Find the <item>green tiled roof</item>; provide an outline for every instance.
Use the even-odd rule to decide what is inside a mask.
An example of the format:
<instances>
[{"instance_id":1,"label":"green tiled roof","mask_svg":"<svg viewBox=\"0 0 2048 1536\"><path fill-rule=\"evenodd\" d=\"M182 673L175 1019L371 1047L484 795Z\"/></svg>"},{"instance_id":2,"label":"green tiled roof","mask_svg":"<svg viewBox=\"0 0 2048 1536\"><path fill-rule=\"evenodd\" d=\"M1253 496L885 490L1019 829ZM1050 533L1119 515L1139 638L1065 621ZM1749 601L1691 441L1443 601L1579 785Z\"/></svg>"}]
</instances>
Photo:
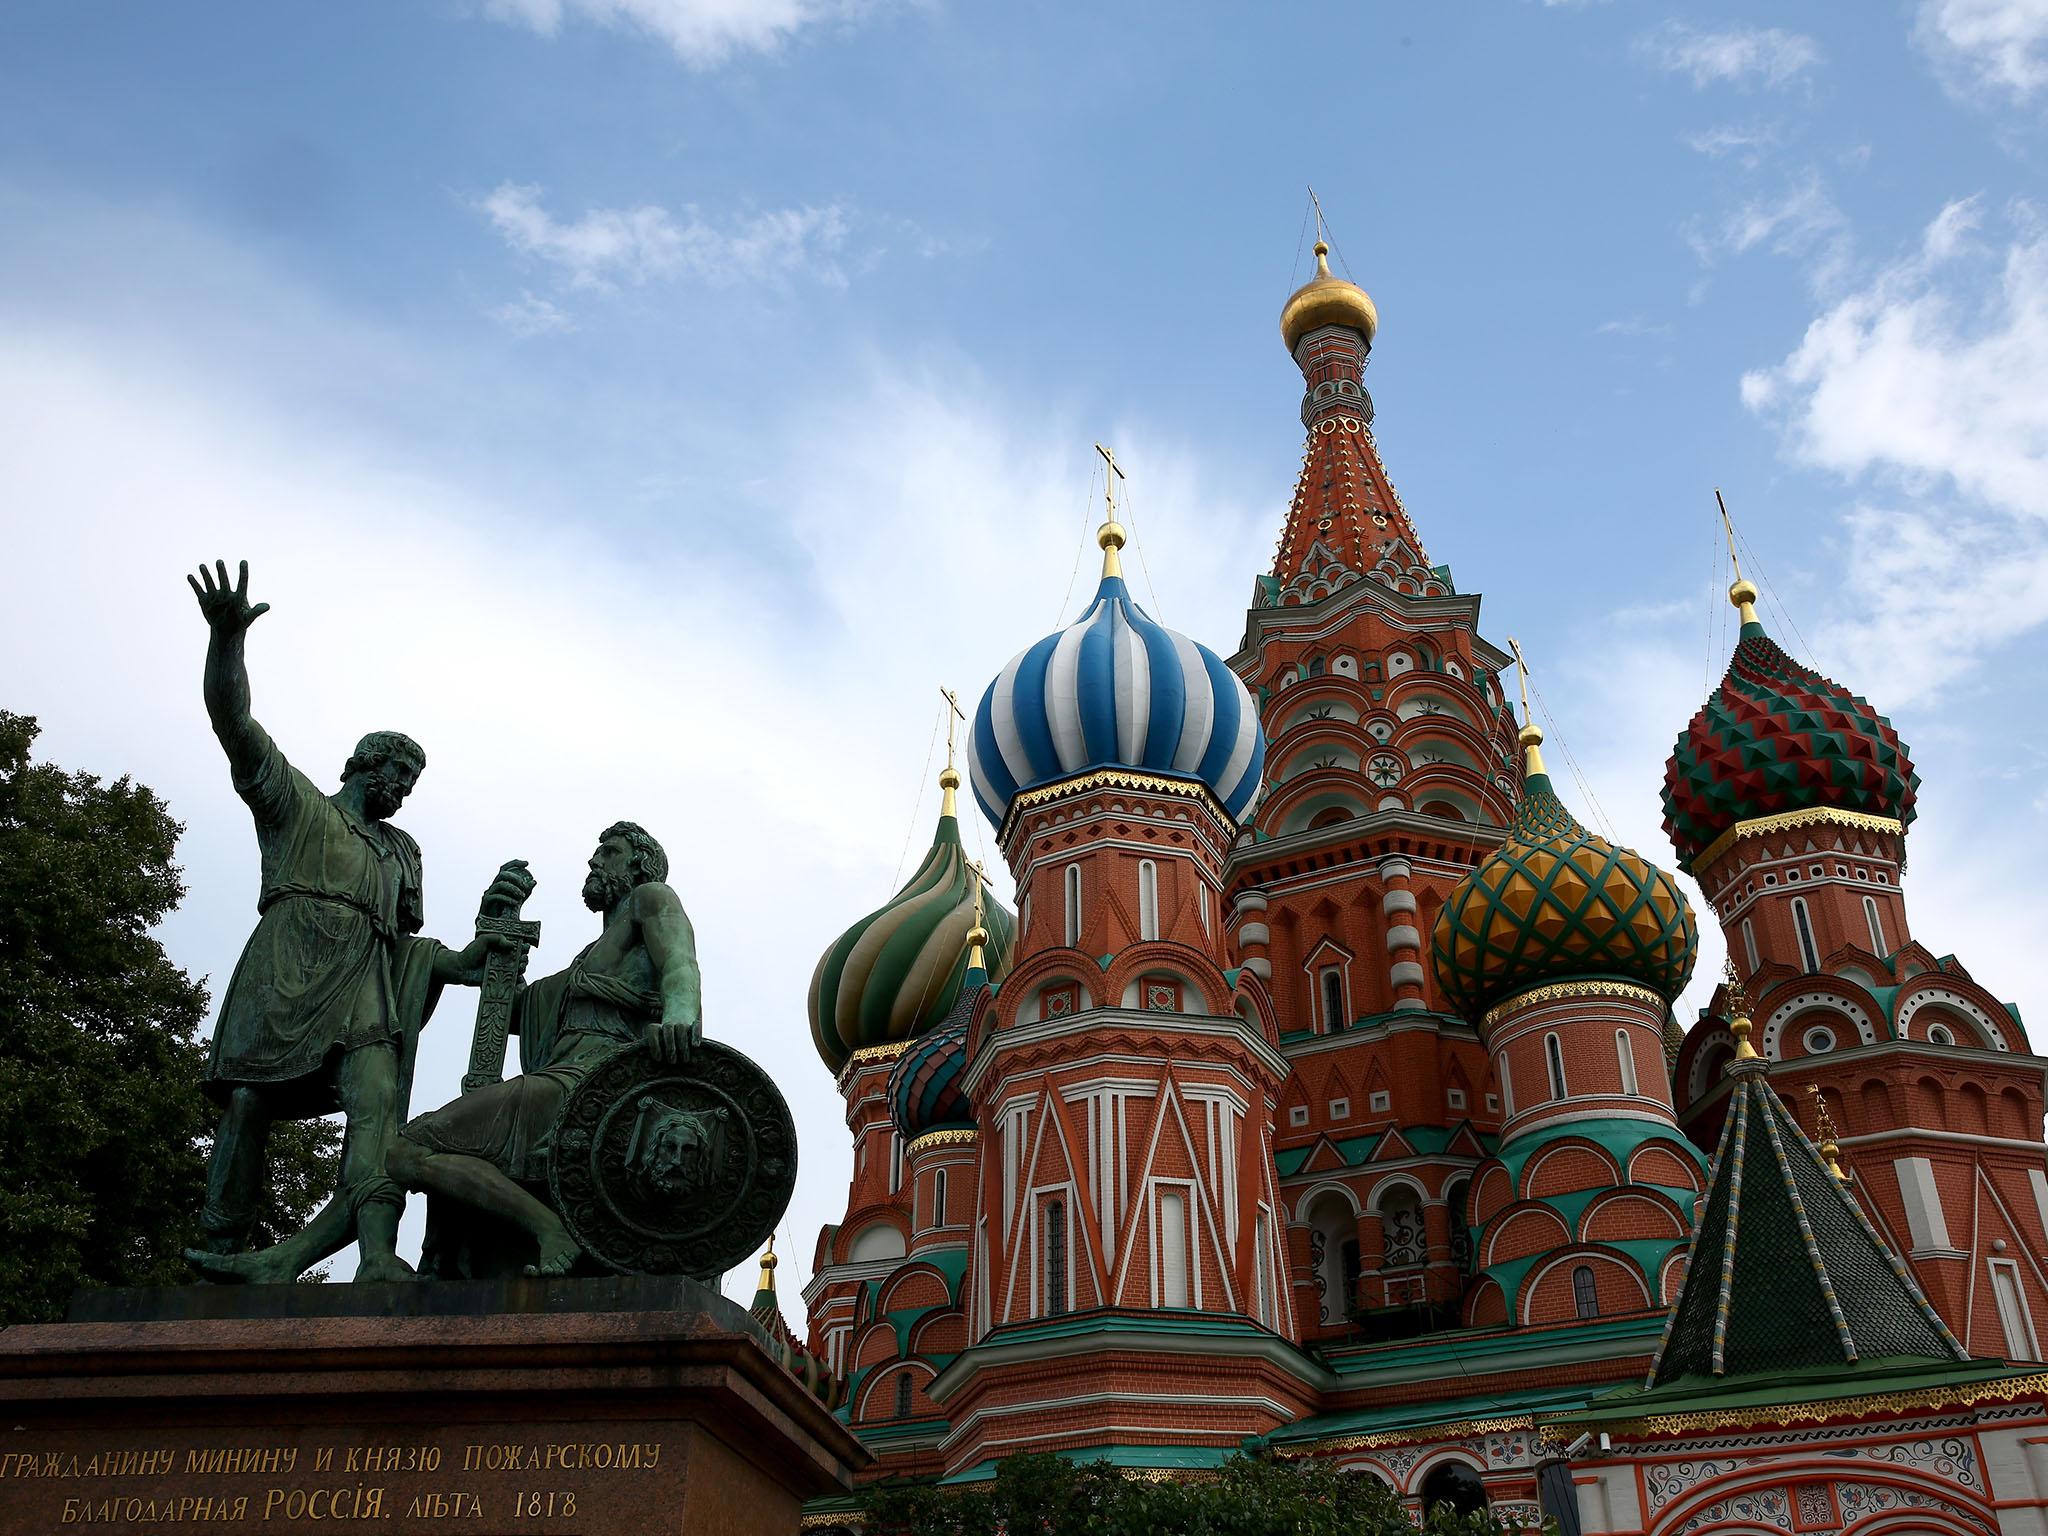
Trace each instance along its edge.
<instances>
[{"instance_id":1,"label":"green tiled roof","mask_svg":"<svg viewBox=\"0 0 2048 1536\"><path fill-rule=\"evenodd\" d=\"M1805 1367L1839 1367L1890 1356L1958 1363L1969 1358L1904 1267L1822 1160L1768 1083L1764 1061L1739 1061L1705 1209L1694 1238L1686 1277L1650 1379L1659 1386L1684 1379L1772 1375Z\"/></svg>"}]
</instances>

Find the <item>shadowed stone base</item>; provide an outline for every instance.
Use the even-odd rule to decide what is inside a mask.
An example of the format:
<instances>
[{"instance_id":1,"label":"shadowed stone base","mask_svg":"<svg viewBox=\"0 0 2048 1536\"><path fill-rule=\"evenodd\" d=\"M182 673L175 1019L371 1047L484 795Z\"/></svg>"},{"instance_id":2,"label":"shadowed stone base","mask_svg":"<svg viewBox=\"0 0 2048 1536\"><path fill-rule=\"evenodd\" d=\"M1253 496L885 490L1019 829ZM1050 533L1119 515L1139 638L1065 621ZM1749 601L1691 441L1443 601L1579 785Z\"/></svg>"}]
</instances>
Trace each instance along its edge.
<instances>
[{"instance_id":1,"label":"shadowed stone base","mask_svg":"<svg viewBox=\"0 0 2048 1536\"><path fill-rule=\"evenodd\" d=\"M373 1520L395 1536L421 1529L454 1533L795 1533L803 1499L846 1490L868 1457L854 1438L766 1353L745 1311L705 1287L681 1279L626 1278L433 1284L206 1287L80 1293L70 1322L0 1331L0 1534L77 1527L123 1532L157 1528L315 1530Z\"/></svg>"}]
</instances>

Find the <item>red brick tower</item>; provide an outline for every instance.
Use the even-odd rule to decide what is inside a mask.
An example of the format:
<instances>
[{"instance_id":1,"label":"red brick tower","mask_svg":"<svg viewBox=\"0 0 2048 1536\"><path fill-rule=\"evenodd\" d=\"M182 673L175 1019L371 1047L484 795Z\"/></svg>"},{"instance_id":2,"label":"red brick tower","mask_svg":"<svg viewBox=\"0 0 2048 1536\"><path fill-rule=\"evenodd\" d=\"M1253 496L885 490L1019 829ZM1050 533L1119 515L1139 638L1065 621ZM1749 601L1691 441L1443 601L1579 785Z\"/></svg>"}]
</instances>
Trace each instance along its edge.
<instances>
[{"instance_id":1,"label":"red brick tower","mask_svg":"<svg viewBox=\"0 0 2048 1536\"><path fill-rule=\"evenodd\" d=\"M1766 633L1755 611L1756 589L1739 576L1729 595L1741 614L1741 634L1726 676L1681 735L1665 773L1666 826L1683 866L1697 877L1722 926L1734 970L1754 1005L1757 1047L1785 1101L1804 1106L1817 1088L1844 1132L1839 1140L1864 1205L1955 1334L1974 1355L2039 1360L2048 1319L2048 1161L2042 1142L2043 1060L2033 1055L2017 1013L1978 985L1954 956L1936 954L1911 936L1903 889L1906 831L1914 817L1917 779L1899 733L1863 699L1791 658ZM1704 1146L1717 1134L1731 1091L1724 1072L1736 1053L1719 993L1712 1013L1691 1030L1676 1065L1677 1104L1688 1133Z\"/></svg>"},{"instance_id":2,"label":"red brick tower","mask_svg":"<svg viewBox=\"0 0 2048 1536\"><path fill-rule=\"evenodd\" d=\"M1499 1148L1475 1176L1471 1215L1478 1232L1475 1281L1464 1302L1470 1324L1534 1326L1654 1311L1677 1295L1694 1199L1705 1184L1703 1161L1677 1129L1662 1043L1669 1006L1692 975L1698 928L1672 877L1578 824L1555 795L1541 758L1542 731L1530 723L1520 733L1525 755L1522 802L1506 841L1450 895L1433 932L1432 960L1440 989L1482 1031L1507 1111Z\"/></svg>"},{"instance_id":3,"label":"red brick tower","mask_svg":"<svg viewBox=\"0 0 2048 1536\"><path fill-rule=\"evenodd\" d=\"M1114 512L1101 533L1105 568L1095 599L1074 624L1023 652L992 682L977 713L970 761L976 794L995 827L1019 891L1019 939L1012 973L973 1013L963 1085L976 1110L980 1186L969 1267L969 1344L931 1387L952 1425L944 1459L956 1472L1020 1450L1054 1447L1121 1454L1158 1445L1228 1447L1295 1417L1313 1401L1312 1369L1294 1349L1270 1138L1275 1097L1285 1073L1260 982L1230 965L1221 898L1226 854L1259 787L1265 744L1245 689L1214 654L1151 621L1124 588Z\"/></svg>"},{"instance_id":4,"label":"red brick tower","mask_svg":"<svg viewBox=\"0 0 2048 1536\"><path fill-rule=\"evenodd\" d=\"M1281 336L1304 376L1305 456L1270 574L1259 579L1243 645L1231 664L1254 691L1269 740L1268 789L1252 838L1239 840L1229 860L1230 932L1243 965L1267 983L1291 1074L1275 1134L1290 1231L1290 1279L1305 1340L1373 1336L1455 1321L1469 1258L1465 1190L1503 1111L1486 1055L1471 1024L1445 1011L1424 963L1425 939L1450 888L1498 844L1517 802L1513 733L1498 679L1509 658L1478 635L1478 599L1456 593L1448 567L1432 566L1379 457L1364 376L1379 319L1368 295L1332 275L1320 241L1317 274L1282 310Z\"/></svg>"},{"instance_id":5,"label":"red brick tower","mask_svg":"<svg viewBox=\"0 0 2048 1536\"><path fill-rule=\"evenodd\" d=\"M850 927L819 957L808 1004L814 1044L837 1080L855 1150L845 1218L820 1232L812 1279L804 1293L809 1319L809 1348L834 1371L852 1377L856 1421L868 1397L864 1385L899 1352L863 1357L857 1336L870 1320L863 1286L894 1274L916 1239L915 1179L906 1162L907 1142L891 1116L887 1088L898 1058L941 1025L969 985L968 931L987 926L987 974L1005 975L1014 945L1015 921L999 904L982 909L979 877L966 858L959 837L956 794L960 781L950 749L941 777L942 805L931 846L910 879L888 902Z\"/></svg>"}]
</instances>

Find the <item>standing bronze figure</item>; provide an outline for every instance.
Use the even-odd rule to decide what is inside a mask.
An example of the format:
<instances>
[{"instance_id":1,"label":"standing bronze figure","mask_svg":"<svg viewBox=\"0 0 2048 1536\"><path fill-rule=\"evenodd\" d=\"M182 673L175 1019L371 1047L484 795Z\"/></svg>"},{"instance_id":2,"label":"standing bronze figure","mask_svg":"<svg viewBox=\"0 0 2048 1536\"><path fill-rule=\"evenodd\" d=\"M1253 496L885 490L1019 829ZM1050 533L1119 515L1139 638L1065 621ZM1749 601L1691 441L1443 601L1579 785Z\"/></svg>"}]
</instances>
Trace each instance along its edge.
<instances>
[{"instance_id":1,"label":"standing bronze figure","mask_svg":"<svg viewBox=\"0 0 2048 1536\"><path fill-rule=\"evenodd\" d=\"M360 1248L359 1279L399 1279L412 1273L394 1250L404 1195L384 1168L408 1098L416 1037L446 983L478 984L494 941L482 935L460 953L419 935L423 917L420 848L391 822L425 767L422 748L401 733L365 735L343 768L341 788L330 797L294 768L253 716L244 645L247 628L270 607L249 602L247 562L232 587L223 561L189 580L210 630L203 691L210 721L231 765L234 787L252 811L261 858L260 917L232 977L216 1022L204 1087L224 1109L209 1171L204 1250L187 1251L195 1266L218 1279L290 1279L302 1268L303 1248L331 1252L354 1234ZM244 1254L266 1168L266 1142L272 1122L336 1112L347 1117L338 1189L311 1242L262 1255ZM519 866L507 866L491 889L494 898L521 897L532 884Z\"/></svg>"}]
</instances>

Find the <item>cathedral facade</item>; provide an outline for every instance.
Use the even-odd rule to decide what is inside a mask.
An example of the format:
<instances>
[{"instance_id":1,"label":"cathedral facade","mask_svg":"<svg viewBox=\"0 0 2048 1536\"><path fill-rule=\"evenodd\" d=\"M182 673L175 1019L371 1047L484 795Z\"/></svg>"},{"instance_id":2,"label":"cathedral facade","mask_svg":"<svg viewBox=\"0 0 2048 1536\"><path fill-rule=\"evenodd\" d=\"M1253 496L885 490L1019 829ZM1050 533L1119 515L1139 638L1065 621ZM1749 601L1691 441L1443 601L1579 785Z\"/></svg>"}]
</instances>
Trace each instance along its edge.
<instances>
[{"instance_id":1,"label":"cathedral facade","mask_svg":"<svg viewBox=\"0 0 2048 1536\"><path fill-rule=\"evenodd\" d=\"M1101 531L1102 579L1079 619L1021 650L980 696L966 753L971 793L1015 879L1015 914L988 900L960 842L960 774L949 762L933 846L907 886L826 950L809 994L814 1043L844 1096L855 1161L845 1217L819 1234L801 1358L877 1458L874 1475L973 1480L1012 1453L1048 1450L1155 1475L1197 1474L1248 1444L1384 1479L1418 1510L1439 1499L1591 1532L2048 1531L2048 1387L2037 1330L2048 1327L2048 1180L2042 1068L2016 1012L1911 930L1903 885L1917 779L1898 732L1862 698L1792 659L1762 628L1747 581L1730 589L1743 623L1725 678L1678 737L1663 787L1671 856L1713 907L1698 915L1665 868L1584 828L1549 777L1512 653L1480 634L1480 606L1430 554L1380 459L1364 377L1379 318L1365 292L1331 274L1319 243L1317 275L1287 301L1280 329L1305 381L1303 470L1236 653L1224 658L1153 621L1124 586L1114 508ZM1694 970L1702 915L1725 934L1731 974L1695 1021L1672 1011Z\"/></svg>"}]
</instances>

